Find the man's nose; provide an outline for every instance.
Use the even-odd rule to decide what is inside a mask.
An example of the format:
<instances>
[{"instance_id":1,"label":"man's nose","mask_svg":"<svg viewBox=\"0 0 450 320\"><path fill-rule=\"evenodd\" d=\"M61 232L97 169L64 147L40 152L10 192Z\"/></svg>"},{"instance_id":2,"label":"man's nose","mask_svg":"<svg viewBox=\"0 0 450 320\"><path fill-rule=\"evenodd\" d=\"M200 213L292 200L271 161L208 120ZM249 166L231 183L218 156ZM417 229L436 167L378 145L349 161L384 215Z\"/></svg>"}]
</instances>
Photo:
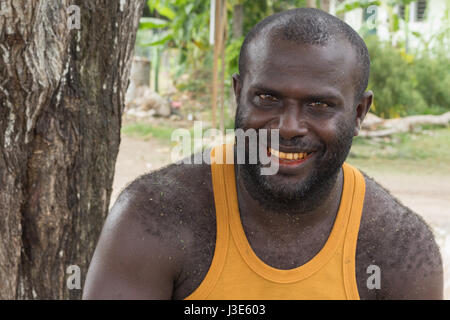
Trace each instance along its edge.
<instances>
[{"instance_id":1,"label":"man's nose","mask_svg":"<svg viewBox=\"0 0 450 320\"><path fill-rule=\"evenodd\" d=\"M301 111L301 107L297 105L292 105L287 107L284 113L280 116L279 127L279 133L282 138L288 140L298 136L302 136L306 135L308 131L307 126L306 120L303 116Z\"/></svg>"}]
</instances>

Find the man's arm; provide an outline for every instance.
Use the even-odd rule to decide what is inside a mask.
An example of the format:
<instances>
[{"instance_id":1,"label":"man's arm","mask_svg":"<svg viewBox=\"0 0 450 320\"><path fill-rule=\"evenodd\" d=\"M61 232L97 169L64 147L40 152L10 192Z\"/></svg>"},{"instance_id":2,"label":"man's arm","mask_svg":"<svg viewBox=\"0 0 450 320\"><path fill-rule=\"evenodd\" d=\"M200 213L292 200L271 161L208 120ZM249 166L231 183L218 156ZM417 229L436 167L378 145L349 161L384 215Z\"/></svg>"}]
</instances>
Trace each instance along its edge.
<instances>
[{"instance_id":1,"label":"man's arm","mask_svg":"<svg viewBox=\"0 0 450 320\"><path fill-rule=\"evenodd\" d=\"M358 286L361 295L375 299L428 299L439 300L443 298L443 268L440 252L431 229L421 217L405 206L380 185L366 176L366 198L358 241L357 253L359 264L358 268L360 276ZM374 265L380 268L381 288L368 289L366 281L370 275L365 271L369 265Z\"/></svg>"},{"instance_id":2,"label":"man's arm","mask_svg":"<svg viewBox=\"0 0 450 320\"><path fill-rule=\"evenodd\" d=\"M429 227L421 217L411 211L407 210L399 215L404 218L395 224L395 228L391 234L386 238L386 252L389 246L394 254L386 257L385 268L381 272L382 283L384 280L386 288L383 299L433 300L443 300L443 270L442 261L439 248Z\"/></svg>"},{"instance_id":3,"label":"man's arm","mask_svg":"<svg viewBox=\"0 0 450 320\"><path fill-rule=\"evenodd\" d=\"M156 207L147 206L143 208L138 203L143 201L132 192L127 190L122 193L109 214L104 226L87 275L83 293L83 299L171 299L174 280L178 272L177 267L177 252L166 243L161 234L150 230L158 230L157 221L154 216L158 214ZM153 222L154 226L149 227Z\"/></svg>"}]
</instances>

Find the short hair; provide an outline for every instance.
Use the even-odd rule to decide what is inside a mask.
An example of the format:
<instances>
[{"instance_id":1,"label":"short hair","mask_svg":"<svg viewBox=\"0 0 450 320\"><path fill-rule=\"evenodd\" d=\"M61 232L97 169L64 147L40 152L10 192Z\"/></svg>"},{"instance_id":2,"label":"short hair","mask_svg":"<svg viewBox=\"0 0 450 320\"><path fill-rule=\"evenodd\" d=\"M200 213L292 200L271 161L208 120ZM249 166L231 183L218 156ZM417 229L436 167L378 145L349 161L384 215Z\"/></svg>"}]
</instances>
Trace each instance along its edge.
<instances>
[{"instance_id":1,"label":"short hair","mask_svg":"<svg viewBox=\"0 0 450 320\"><path fill-rule=\"evenodd\" d=\"M334 16L327 13L321 10L312 8L298 8L277 13L266 18L254 26L246 36L242 45L239 58L239 72L243 78L245 77L248 54L248 45L256 38L264 34L263 30L271 37L276 36L283 40L292 41L299 44L321 45L322 46L330 42L345 38L352 45L355 50L357 58L358 76L355 80L355 99L359 100L362 96L368 85L370 69L370 59L367 47L363 39L348 24Z\"/></svg>"}]
</instances>

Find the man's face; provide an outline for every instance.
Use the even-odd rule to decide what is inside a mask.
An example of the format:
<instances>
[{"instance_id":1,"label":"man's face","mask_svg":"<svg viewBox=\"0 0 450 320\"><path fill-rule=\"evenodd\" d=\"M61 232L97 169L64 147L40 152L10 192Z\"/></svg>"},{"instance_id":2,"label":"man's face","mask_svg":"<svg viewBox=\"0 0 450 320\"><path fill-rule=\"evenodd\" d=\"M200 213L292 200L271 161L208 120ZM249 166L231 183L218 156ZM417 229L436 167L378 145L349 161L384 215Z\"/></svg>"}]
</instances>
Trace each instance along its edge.
<instances>
[{"instance_id":1,"label":"man's face","mask_svg":"<svg viewBox=\"0 0 450 320\"><path fill-rule=\"evenodd\" d=\"M242 166L247 186L259 186L254 195L271 201L289 203L301 201L320 192L320 188L325 188L330 179L335 178L350 149L353 137L356 133L357 115L355 103L354 73L355 57L354 49L345 40L339 43L331 42L324 46L300 45L285 40L261 40L255 39L248 48L247 71L242 80L235 77L235 89L238 105L236 121L236 128L262 130L279 129L280 140L278 150L272 150L269 140L266 146L259 143L259 148L265 148L271 156L271 161L277 161L279 166L278 174L268 176L259 175L261 164Z\"/></svg>"}]
</instances>

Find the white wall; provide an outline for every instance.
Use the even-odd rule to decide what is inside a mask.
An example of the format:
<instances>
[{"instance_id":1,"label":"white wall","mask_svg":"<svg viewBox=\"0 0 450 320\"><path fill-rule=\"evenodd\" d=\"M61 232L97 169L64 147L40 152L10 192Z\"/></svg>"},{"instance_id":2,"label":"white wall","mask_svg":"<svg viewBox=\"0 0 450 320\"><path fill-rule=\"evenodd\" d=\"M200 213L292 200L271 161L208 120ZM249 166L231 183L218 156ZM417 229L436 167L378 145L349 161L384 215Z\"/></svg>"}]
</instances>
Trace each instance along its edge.
<instances>
[{"instance_id":1,"label":"white wall","mask_svg":"<svg viewBox=\"0 0 450 320\"><path fill-rule=\"evenodd\" d=\"M429 40L434 35L438 32L443 29L443 18L446 12L446 8L450 8L450 0L428 0L425 19L419 22L415 20L416 2L413 2L410 7L410 16L409 25L410 33L408 37L408 44L410 48L417 48L421 43L418 38L411 34L411 32L418 32L425 40ZM377 28L377 35L384 40L388 40L390 35L389 33L388 12L382 0L382 5L377 8L376 20ZM356 30L360 31L364 24L363 19L363 13L362 9L356 9L345 14L345 21ZM400 39L404 40L405 36L404 28L404 24L401 24L400 32L392 37L394 42Z\"/></svg>"}]
</instances>

